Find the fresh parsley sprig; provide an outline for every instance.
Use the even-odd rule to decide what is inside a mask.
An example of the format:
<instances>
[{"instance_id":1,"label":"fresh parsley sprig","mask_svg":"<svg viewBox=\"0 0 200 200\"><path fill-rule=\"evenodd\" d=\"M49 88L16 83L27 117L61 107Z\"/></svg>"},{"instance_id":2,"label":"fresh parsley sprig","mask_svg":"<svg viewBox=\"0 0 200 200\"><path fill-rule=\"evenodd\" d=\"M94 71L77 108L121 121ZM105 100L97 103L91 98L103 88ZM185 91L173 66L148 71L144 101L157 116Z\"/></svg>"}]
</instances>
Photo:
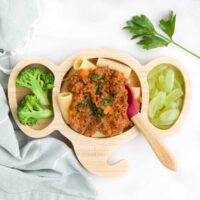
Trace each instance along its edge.
<instances>
[{"instance_id":1,"label":"fresh parsley sprig","mask_svg":"<svg viewBox=\"0 0 200 200\"><path fill-rule=\"evenodd\" d=\"M175 30L176 16L173 11L170 11L167 19L161 19L159 23L159 25L160 29L167 35L163 35L158 32L154 27L154 26L151 22L145 15L135 16L126 22L127 25L122 29L124 29L131 33L132 35L131 39L141 38L137 44L141 45L144 49L150 49L159 47L168 46L170 43L173 44L187 52L200 59L200 56L195 53L192 52L186 48L174 41L172 38L173 35Z\"/></svg>"}]
</instances>

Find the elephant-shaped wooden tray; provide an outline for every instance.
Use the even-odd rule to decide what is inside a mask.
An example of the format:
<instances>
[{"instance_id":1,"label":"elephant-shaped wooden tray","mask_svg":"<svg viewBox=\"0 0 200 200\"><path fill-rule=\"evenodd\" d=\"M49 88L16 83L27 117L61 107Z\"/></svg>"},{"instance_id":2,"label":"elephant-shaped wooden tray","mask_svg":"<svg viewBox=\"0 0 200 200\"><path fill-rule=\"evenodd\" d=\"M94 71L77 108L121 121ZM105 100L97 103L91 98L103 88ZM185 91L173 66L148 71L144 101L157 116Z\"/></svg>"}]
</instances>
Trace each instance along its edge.
<instances>
[{"instance_id":1,"label":"elephant-shaped wooden tray","mask_svg":"<svg viewBox=\"0 0 200 200\"><path fill-rule=\"evenodd\" d=\"M181 125L187 113L189 106L191 94L191 82L190 77L184 66L178 61L172 58L164 57L158 58L151 61L145 65L141 65L136 59L126 54L115 50L107 49L96 49L92 50L82 51L67 58L61 65L57 66L47 59L41 58L28 58L21 61L14 67L10 76L8 90L9 103L12 114L19 128L27 135L33 138L41 138L49 135L55 130L57 130L68 139L70 140L73 145L76 155L80 162L87 170L96 175L110 177L123 175L128 169L128 165L126 160L120 160L112 164L107 163L108 158L114 150L122 144L136 137L139 133L135 126L119 135L106 138L97 138L87 137L78 133L72 129L65 122L60 111L57 97L60 92L63 79L72 66L77 57L84 57L89 59L93 59L101 57L114 60L131 67L135 77L135 85L141 88L141 113L146 121L151 127L155 134L161 137L174 133ZM175 124L167 130L162 130L157 128L150 123L147 112L149 103L149 89L147 79L148 73L156 66L161 64L167 64L172 65L179 70L183 77L185 86L185 92L183 108L179 117ZM28 91L24 88L16 88L16 77L22 69L31 65L34 64L52 72L55 78L55 85L52 91L52 108L55 116L51 119L42 120L42 122L32 127L22 125L17 118L17 109L18 103Z\"/></svg>"}]
</instances>

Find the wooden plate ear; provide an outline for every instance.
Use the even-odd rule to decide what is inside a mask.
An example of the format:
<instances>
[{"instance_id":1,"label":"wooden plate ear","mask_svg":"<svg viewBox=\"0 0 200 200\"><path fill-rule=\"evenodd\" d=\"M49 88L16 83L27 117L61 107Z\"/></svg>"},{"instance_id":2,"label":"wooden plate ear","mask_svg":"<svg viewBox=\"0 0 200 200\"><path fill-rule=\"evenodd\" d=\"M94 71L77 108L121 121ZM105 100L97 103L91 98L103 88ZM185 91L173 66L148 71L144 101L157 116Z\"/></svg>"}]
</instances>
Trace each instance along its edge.
<instances>
[{"instance_id":1,"label":"wooden plate ear","mask_svg":"<svg viewBox=\"0 0 200 200\"><path fill-rule=\"evenodd\" d=\"M28 58L30 59L25 59L21 61L15 66L10 75L8 86L8 96L10 108L15 121L20 129L27 135L34 138L38 138L46 136L50 134L53 130L52 124L55 118L51 118L46 120L41 120L39 124L32 127L22 125L19 121L17 117L17 109L19 101L27 94L31 94L31 91L23 87L19 88L16 87L16 79L21 70L27 67L33 66L37 66L42 68L47 71L51 71L54 75L54 71L55 65L53 64L49 61L43 58ZM53 109L53 105L52 105L52 109ZM54 100L53 103L51 103L54 104Z\"/></svg>"},{"instance_id":2,"label":"wooden plate ear","mask_svg":"<svg viewBox=\"0 0 200 200\"><path fill-rule=\"evenodd\" d=\"M158 136L163 137L170 135L178 131L182 124L183 124L184 120L186 117L190 106L191 98L191 84L192 86L191 79L189 73L185 67L182 63L173 58L167 57L160 57L162 58L158 58L151 61L144 66L145 69L144 74L145 81L143 81L145 85L145 88L149 88L147 81L147 77L149 72L155 67L161 64L168 64L172 66L178 70L182 76L185 83L185 91L184 104L180 115L175 124L168 129L164 130L157 128L150 123L148 117L148 113L149 95L149 91L146 91L148 98L144 99L144 102L145 106L143 106L143 109L144 117L154 131Z\"/></svg>"}]
</instances>

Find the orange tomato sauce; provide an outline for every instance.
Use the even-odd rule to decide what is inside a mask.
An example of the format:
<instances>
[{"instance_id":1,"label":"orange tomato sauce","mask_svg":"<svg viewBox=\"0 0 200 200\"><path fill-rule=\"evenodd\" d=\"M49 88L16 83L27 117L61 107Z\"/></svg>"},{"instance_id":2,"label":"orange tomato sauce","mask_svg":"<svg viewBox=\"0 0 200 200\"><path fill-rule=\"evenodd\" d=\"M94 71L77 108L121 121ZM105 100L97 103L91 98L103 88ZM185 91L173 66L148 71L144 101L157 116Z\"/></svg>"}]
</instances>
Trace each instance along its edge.
<instances>
[{"instance_id":1,"label":"orange tomato sauce","mask_svg":"<svg viewBox=\"0 0 200 200\"><path fill-rule=\"evenodd\" d=\"M133 125L127 116L128 100L128 93L125 87L127 80L122 73L102 66L97 68L93 70L78 70L73 74L64 79L66 84L64 89L73 93L73 99L69 109L69 120L71 128L84 135L90 137L98 131L109 137L110 136L118 135Z\"/></svg>"}]
</instances>

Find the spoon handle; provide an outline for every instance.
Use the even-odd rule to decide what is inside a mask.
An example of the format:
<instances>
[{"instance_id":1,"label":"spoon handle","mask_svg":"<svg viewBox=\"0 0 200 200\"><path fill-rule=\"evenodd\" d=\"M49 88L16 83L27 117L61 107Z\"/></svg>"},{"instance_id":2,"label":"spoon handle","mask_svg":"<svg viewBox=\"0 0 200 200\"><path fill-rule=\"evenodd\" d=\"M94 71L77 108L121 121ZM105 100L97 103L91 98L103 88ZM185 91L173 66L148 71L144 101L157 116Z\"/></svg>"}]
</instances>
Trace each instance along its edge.
<instances>
[{"instance_id":1,"label":"spoon handle","mask_svg":"<svg viewBox=\"0 0 200 200\"><path fill-rule=\"evenodd\" d=\"M146 123L144 117L139 113L137 114L131 118L132 121L138 129L142 132L146 139L148 141L156 155L163 165L172 170L176 171L176 161L174 157L167 147L159 138L159 137L152 133L151 127Z\"/></svg>"}]
</instances>

